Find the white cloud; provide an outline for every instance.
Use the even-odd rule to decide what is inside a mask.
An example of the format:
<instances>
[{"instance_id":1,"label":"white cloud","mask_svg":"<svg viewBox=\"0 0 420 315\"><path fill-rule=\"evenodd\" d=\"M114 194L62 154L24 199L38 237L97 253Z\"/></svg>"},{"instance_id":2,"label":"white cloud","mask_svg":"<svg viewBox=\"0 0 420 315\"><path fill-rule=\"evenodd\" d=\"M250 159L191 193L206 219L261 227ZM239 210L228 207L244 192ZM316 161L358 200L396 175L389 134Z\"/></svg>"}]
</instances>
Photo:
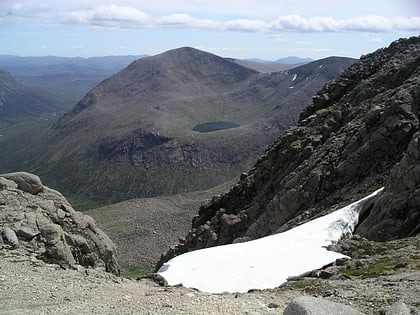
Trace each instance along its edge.
<instances>
[{"instance_id":1,"label":"white cloud","mask_svg":"<svg viewBox=\"0 0 420 315\"><path fill-rule=\"evenodd\" d=\"M225 29L228 30L232 31L249 32L260 32L264 31L268 28L267 27L266 23L260 20L259 20L237 19L239 20L232 20L225 23Z\"/></svg>"},{"instance_id":2,"label":"white cloud","mask_svg":"<svg viewBox=\"0 0 420 315\"><path fill-rule=\"evenodd\" d=\"M176 13L170 15L164 16L160 18L156 18L154 22L155 26L176 27L187 27L191 28L212 29L217 29L221 26L216 22L211 20L205 19L199 19L195 18L188 14L184 13Z\"/></svg>"},{"instance_id":3,"label":"white cloud","mask_svg":"<svg viewBox=\"0 0 420 315\"><path fill-rule=\"evenodd\" d=\"M110 5L108 6L100 6L93 10L79 10L67 12L61 15L61 22L68 24L85 24L94 26L107 27L127 28L139 26L140 25L145 26L153 24L153 18L136 8L124 6Z\"/></svg>"},{"instance_id":4,"label":"white cloud","mask_svg":"<svg viewBox=\"0 0 420 315\"><path fill-rule=\"evenodd\" d=\"M181 12L162 15L148 13L135 7L135 3L130 1L131 5L108 5L94 6L90 1L82 10L80 5L72 8L63 6L59 8L44 3L30 4L24 3L7 6L3 19L12 18L43 19L47 18L54 19L59 23L68 24L79 24L100 27L120 28L121 29L138 27L193 28L226 31L251 32L264 32L270 34L275 34L289 32L301 33L350 32L382 33L403 31L420 32L420 17L389 17L378 15L369 15L343 19L339 19L329 16L321 16L305 17L297 14L280 16L274 20L265 20L245 18L226 19L226 15L213 15L210 19L207 14L205 18L198 18L195 13L189 13L186 7L181 7Z\"/></svg>"},{"instance_id":5,"label":"white cloud","mask_svg":"<svg viewBox=\"0 0 420 315\"><path fill-rule=\"evenodd\" d=\"M305 18L298 15L291 15L287 16L282 16L271 23L269 27L271 31L276 32L352 32L379 32L402 31L420 31L420 17L397 17L391 18L373 15L348 19L335 19L331 17L315 17Z\"/></svg>"}]
</instances>

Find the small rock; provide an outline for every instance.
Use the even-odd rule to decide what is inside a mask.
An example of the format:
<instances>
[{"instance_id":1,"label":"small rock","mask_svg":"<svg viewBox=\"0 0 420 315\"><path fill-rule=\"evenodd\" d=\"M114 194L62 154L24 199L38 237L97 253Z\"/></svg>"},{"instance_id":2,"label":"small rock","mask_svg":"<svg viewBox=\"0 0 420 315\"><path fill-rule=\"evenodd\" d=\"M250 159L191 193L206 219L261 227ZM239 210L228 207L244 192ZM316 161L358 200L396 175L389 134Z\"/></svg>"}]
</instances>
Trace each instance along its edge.
<instances>
[{"instance_id":1,"label":"small rock","mask_svg":"<svg viewBox=\"0 0 420 315\"><path fill-rule=\"evenodd\" d=\"M281 307L277 304L272 302L268 304L268 308L277 308Z\"/></svg>"},{"instance_id":2,"label":"small rock","mask_svg":"<svg viewBox=\"0 0 420 315\"><path fill-rule=\"evenodd\" d=\"M403 268L407 268L408 267L408 263L406 262L401 262L397 263L394 267L394 270Z\"/></svg>"},{"instance_id":3,"label":"small rock","mask_svg":"<svg viewBox=\"0 0 420 315\"><path fill-rule=\"evenodd\" d=\"M348 264L349 259L345 257L340 258L336 259L335 264L338 266L344 266L347 262Z\"/></svg>"},{"instance_id":4,"label":"small rock","mask_svg":"<svg viewBox=\"0 0 420 315\"><path fill-rule=\"evenodd\" d=\"M40 234L40 232L29 227L25 226L23 227L22 227L17 231L17 235L22 238L26 240L30 240L34 238L35 237Z\"/></svg>"},{"instance_id":5,"label":"small rock","mask_svg":"<svg viewBox=\"0 0 420 315\"><path fill-rule=\"evenodd\" d=\"M319 274L319 277L323 279L325 279L330 278L333 274L332 272L325 270L321 270Z\"/></svg>"},{"instance_id":6,"label":"small rock","mask_svg":"<svg viewBox=\"0 0 420 315\"><path fill-rule=\"evenodd\" d=\"M3 229L2 234L3 242L6 244L10 245L14 248L17 248L19 244L19 242L15 232L11 229L7 227Z\"/></svg>"}]
</instances>

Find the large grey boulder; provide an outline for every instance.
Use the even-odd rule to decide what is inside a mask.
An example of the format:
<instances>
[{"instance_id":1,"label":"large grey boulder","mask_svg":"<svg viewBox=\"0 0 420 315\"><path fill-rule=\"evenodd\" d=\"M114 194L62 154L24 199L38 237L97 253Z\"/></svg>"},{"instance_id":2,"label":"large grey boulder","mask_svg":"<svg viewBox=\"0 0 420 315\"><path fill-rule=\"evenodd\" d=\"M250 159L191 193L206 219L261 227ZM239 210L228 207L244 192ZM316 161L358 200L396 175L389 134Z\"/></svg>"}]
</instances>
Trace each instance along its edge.
<instances>
[{"instance_id":1,"label":"large grey boulder","mask_svg":"<svg viewBox=\"0 0 420 315\"><path fill-rule=\"evenodd\" d=\"M38 176L22 172L0 175L0 183L3 183L0 190L0 226L3 242L15 247L19 245L21 249L27 249L29 253L34 253L37 257L51 263L55 263L64 266L71 266L77 264L87 267L100 268L119 275L120 270L116 258L116 251L115 246L105 233L98 228L93 218L82 213L74 210L62 194L43 185Z\"/></svg>"},{"instance_id":2,"label":"large grey boulder","mask_svg":"<svg viewBox=\"0 0 420 315\"><path fill-rule=\"evenodd\" d=\"M282 315L362 315L364 314L346 305L333 302L324 299L307 296L301 296L296 298L288 304Z\"/></svg>"}]
</instances>

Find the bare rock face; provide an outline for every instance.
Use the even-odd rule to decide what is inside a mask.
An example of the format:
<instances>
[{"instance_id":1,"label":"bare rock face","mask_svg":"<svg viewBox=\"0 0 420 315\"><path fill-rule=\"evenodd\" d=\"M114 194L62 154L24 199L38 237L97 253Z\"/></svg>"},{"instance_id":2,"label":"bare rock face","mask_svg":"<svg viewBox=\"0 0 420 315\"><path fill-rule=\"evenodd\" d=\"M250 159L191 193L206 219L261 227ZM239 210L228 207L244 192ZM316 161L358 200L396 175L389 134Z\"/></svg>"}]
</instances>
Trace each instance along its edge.
<instances>
[{"instance_id":1,"label":"bare rock face","mask_svg":"<svg viewBox=\"0 0 420 315\"><path fill-rule=\"evenodd\" d=\"M400 237L413 236L420 233L420 133L416 132L413 136L409 144L408 148L400 162L392 169L386 184L386 190L371 210L366 220L362 222L357 230L358 234L364 235L370 239L380 241L389 240L396 237Z\"/></svg>"},{"instance_id":2,"label":"bare rock face","mask_svg":"<svg viewBox=\"0 0 420 315\"><path fill-rule=\"evenodd\" d=\"M74 210L62 194L43 185L38 176L23 172L19 172L0 175L0 227L4 247L14 247L21 246L29 252L48 262L55 263L65 266L79 264L86 267L103 268L107 271L118 275L120 270L116 260L116 250L114 245L107 235L98 228L92 218Z\"/></svg>"},{"instance_id":3,"label":"bare rock face","mask_svg":"<svg viewBox=\"0 0 420 315\"><path fill-rule=\"evenodd\" d=\"M254 239L289 229L301 223L350 203L383 186L385 190L379 200L370 208L364 210L356 233L378 240L385 240L417 234L420 230L420 184L419 154L420 54L420 36L396 41L388 47L362 57L359 62L352 65L336 80L324 86L313 98L313 104L304 110L297 125L283 134L278 140L256 163L248 173L242 175L238 184L225 194L214 197L210 203L201 207L198 214L193 220L192 229L185 238L163 255L158 266L172 257L192 250L231 243L238 239Z\"/></svg>"}]
</instances>

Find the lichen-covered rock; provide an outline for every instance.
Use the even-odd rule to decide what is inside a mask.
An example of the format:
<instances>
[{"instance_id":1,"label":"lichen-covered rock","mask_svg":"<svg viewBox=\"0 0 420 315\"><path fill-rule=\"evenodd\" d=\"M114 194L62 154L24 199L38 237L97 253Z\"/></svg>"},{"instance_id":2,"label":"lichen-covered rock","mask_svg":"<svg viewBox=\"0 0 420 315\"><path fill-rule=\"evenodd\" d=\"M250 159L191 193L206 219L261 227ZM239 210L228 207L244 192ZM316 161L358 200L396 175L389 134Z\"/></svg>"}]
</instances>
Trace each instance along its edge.
<instances>
[{"instance_id":1,"label":"lichen-covered rock","mask_svg":"<svg viewBox=\"0 0 420 315\"><path fill-rule=\"evenodd\" d=\"M0 192L0 228L3 232L3 242L15 246L19 244L45 261L62 265L72 265L79 264L86 267L101 268L118 275L120 271L116 258L116 250L112 241L96 225L95 221L90 217L74 210L61 193L42 185L38 176L22 172L0 175L0 183L4 183ZM12 239L13 234L16 239Z\"/></svg>"}]
</instances>

